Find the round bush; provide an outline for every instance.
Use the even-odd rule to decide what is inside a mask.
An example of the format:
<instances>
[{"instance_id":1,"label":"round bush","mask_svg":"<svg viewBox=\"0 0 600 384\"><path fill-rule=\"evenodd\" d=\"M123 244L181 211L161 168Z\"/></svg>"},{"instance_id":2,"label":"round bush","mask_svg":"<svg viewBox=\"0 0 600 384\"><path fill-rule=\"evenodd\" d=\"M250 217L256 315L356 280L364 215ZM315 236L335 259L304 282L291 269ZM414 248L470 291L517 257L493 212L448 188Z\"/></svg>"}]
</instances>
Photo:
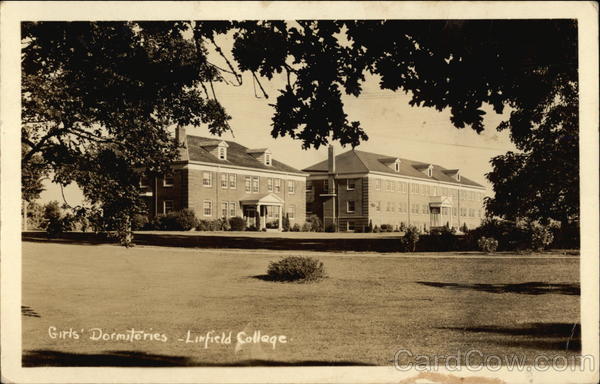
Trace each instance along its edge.
<instances>
[{"instance_id":1,"label":"round bush","mask_svg":"<svg viewBox=\"0 0 600 384\"><path fill-rule=\"evenodd\" d=\"M482 237L477 241L480 250L487 253L493 253L497 250L498 246L498 242L496 239L489 237L490 238Z\"/></svg>"},{"instance_id":2,"label":"round bush","mask_svg":"<svg viewBox=\"0 0 600 384\"><path fill-rule=\"evenodd\" d=\"M244 231L246 228L246 221L241 217L233 217L229 219L229 224L232 231Z\"/></svg>"},{"instance_id":3,"label":"round bush","mask_svg":"<svg viewBox=\"0 0 600 384\"><path fill-rule=\"evenodd\" d=\"M267 274L270 279L276 281L293 282L311 282L320 280L326 277L324 266L322 262L312 257L296 256L288 256L278 261L269 263Z\"/></svg>"}]
</instances>

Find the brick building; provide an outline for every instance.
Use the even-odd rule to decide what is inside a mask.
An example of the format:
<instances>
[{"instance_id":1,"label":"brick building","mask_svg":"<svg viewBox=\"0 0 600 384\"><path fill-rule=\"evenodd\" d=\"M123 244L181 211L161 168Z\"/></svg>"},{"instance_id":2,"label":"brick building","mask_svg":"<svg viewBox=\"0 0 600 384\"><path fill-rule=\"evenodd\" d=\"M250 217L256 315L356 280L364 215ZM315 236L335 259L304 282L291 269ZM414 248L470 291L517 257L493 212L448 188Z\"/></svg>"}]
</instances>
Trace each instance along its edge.
<instances>
[{"instance_id":1,"label":"brick building","mask_svg":"<svg viewBox=\"0 0 600 384\"><path fill-rule=\"evenodd\" d=\"M297 223L301 226L305 221L305 196L306 174L272 158L271 152L268 148L250 149L232 141L186 135L184 128L178 128L176 132L177 140L185 146L180 151L180 160L173 165L173 173L153 180L143 179L140 184L142 193L146 198L151 216L188 208L194 210L199 219L213 220L219 218L244 217L248 226L253 225L260 229L282 229L282 217L287 214L291 224Z\"/></svg>"},{"instance_id":2,"label":"brick building","mask_svg":"<svg viewBox=\"0 0 600 384\"><path fill-rule=\"evenodd\" d=\"M387 224L396 228L402 225L414 225L423 230L447 225L458 229L466 225L469 229L479 225L484 215L483 201L485 187L461 175L459 169L447 169L435 164L431 164L355 150L351 150L336 156L330 146L328 159L302 170L310 174L307 180L307 214L316 214L322 219L325 225L336 223L340 231L351 231L368 226L370 220L373 226Z\"/></svg>"}]
</instances>

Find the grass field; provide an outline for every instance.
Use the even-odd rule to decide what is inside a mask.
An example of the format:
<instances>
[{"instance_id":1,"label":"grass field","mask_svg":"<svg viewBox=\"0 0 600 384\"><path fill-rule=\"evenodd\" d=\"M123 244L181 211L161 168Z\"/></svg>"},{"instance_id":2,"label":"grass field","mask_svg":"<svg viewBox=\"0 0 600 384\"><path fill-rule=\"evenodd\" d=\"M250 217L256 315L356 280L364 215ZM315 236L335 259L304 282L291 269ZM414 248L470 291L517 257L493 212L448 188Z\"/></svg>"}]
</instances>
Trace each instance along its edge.
<instances>
[{"instance_id":1,"label":"grass field","mask_svg":"<svg viewBox=\"0 0 600 384\"><path fill-rule=\"evenodd\" d=\"M389 365L398 349L408 349L414 354L462 355L474 348L483 354L522 355L530 360L537 354L572 356L579 352L579 260L577 256L545 258L529 257L437 257L433 254L405 258L402 254L317 253L325 265L330 278L315 284L291 284L269 282L260 278L270 261L297 251L207 250L159 247L139 247L128 249L110 245L81 245L23 242L23 348L25 365L149 365L354 364ZM91 340L100 332L92 328L100 328L104 334L119 333L125 335L132 328L166 336L168 341L150 340ZM237 344L236 337L240 331L251 337L255 331L271 336L285 336L287 343L278 338L275 348L268 342ZM231 343L185 343L188 332L193 338L213 330L216 335L233 333Z\"/></svg>"}]
</instances>

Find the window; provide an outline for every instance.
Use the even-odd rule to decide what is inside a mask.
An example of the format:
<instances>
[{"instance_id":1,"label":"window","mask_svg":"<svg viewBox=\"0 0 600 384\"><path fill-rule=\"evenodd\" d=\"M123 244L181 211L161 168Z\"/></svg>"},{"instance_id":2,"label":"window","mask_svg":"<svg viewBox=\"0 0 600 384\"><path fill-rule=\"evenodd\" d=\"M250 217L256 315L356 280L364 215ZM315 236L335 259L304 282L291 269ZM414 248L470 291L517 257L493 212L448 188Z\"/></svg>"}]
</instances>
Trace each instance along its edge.
<instances>
[{"instance_id":1,"label":"window","mask_svg":"<svg viewBox=\"0 0 600 384\"><path fill-rule=\"evenodd\" d=\"M292 180L288 180L287 183L288 189L288 193L290 194L294 194L295 192L295 182Z\"/></svg>"},{"instance_id":2,"label":"window","mask_svg":"<svg viewBox=\"0 0 600 384\"><path fill-rule=\"evenodd\" d=\"M328 191L328 180L323 180L323 190L326 194Z\"/></svg>"},{"instance_id":3,"label":"window","mask_svg":"<svg viewBox=\"0 0 600 384\"><path fill-rule=\"evenodd\" d=\"M411 211L412 213L417 214L419 213L419 205L417 204L412 204Z\"/></svg>"},{"instance_id":4,"label":"window","mask_svg":"<svg viewBox=\"0 0 600 384\"><path fill-rule=\"evenodd\" d=\"M460 216L464 217L467 216L467 209L465 208L460 208Z\"/></svg>"},{"instance_id":5,"label":"window","mask_svg":"<svg viewBox=\"0 0 600 384\"><path fill-rule=\"evenodd\" d=\"M259 178L258 176L254 176L253 178L252 176L252 192L254 193L258 193L259 191Z\"/></svg>"},{"instance_id":6,"label":"window","mask_svg":"<svg viewBox=\"0 0 600 384\"><path fill-rule=\"evenodd\" d=\"M174 209L174 205L173 200L164 200L163 203L163 213L166 214L173 211Z\"/></svg>"},{"instance_id":7,"label":"window","mask_svg":"<svg viewBox=\"0 0 600 384\"><path fill-rule=\"evenodd\" d=\"M354 179L347 179L347 189L348 191L355 190L356 186L356 180Z\"/></svg>"},{"instance_id":8,"label":"window","mask_svg":"<svg viewBox=\"0 0 600 384\"><path fill-rule=\"evenodd\" d=\"M407 193L408 187L407 188L407 183L405 182L401 182L401 189L402 193Z\"/></svg>"},{"instance_id":9,"label":"window","mask_svg":"<svg viewBox=\"0 0 600 384\"><path fill-rule=\"evenodd\" d=\"M163 186L166 187L170 187L174 185L174 178L173 174L169 173L170 174L165 174L163 178Z\"/></svg>"},{"instance_id":10,"label":"window","mask_svg":"<svg viewBox=\"0 0 600 384\"><path fill-rule=\"evenodd\" d=\"M251 178L250 176L246 176L245 179L245 192L250 193L251 191Z\"/></svg>"},{"instance_id":11,"label":"window","mask_svg":"<svg viewBox=\"0 0 600 384\"><path fill-rule=\"evenodd\" d=\"M229 216L231 217L235 217L236 215L236 203L234 202L229 202Z\"/></svg>"},{"instance_id":12,"label":"window","mask_svg":"<svg viewBox=\"0 0 600 384\"><path fill-rule=\"evenodd\" d=\"M381 191L381 179L376 179L375 182L375 189L379 191L380 189Z\"/></svg>"},{"instance_id":13,"label":"window","mask_svg":"<svg viewBox=\"0 0 600 384\"><path fill-rule=\"evenodd\" d=\"M386 192L390 192L391 190L391 183L390 181L386 181Z\"/></svg>"},{"instance_id":14,"label":"window","mask_svg":"<svg viewBox=\"0 0 600 384\"><path fill-rule=\"evenodd\" d=\"M221 188L226 189L228 188L228 178L227 174L224 174L224 173L220 175L221 183Z\"/></svg>"},{"instance_id":15,"label":"window","mask_svg":"<svg viewBox=\"0 0 600 384\"><path fill-rule=\"evenodd\" d=\"M306 183L306 192L312 192L313 190L313 186L312 181L307 180Z\"/></svg>"},{"instance_id":16,"label":"window","mask_svg":"<svg viewBox=\"0 0 600 384\"><path fill-rule=\"evenodd\" d=\"M280 193L281 191L281 179L274 179L275 191L276 193Z\"/></svg>"},{"instance_id":17,"label":"window","mask_svg":"<svg viewBox=\"0 0 600 384\"><path fill-rule=\"evenodd\" d=\"M379 212L381 211L381 203L382 202L378 201L374 204L376 204L376 211Z\"/></svg>"},{"instance_id":18,"label":"window","mask_svg":"<svg viewBox=\"0 0 600 384\"><path fill-rule=\"evenodd\" d=\"M210 172L203 172L203 186L206 187L211 187L212 185L212 173Z\"/></svg>"},{"instance_id":19,"label":"window","mask_svg":"<svg viewBox=\"0 0 600 384\"><path fill-rule=\"evenodd\" d=\"M432 177L432 172L433 168L434 167L430 166L427 171L427 173L428 177Z\"/></svg>"},{"instance_id":20,"label":"window","mask_svg":"<svg viewBox=\"0 0 600 384\"><path fill-rule=\"evenodd\" d=\"M475 217L475 209L471 208L469 210L469 217Z\"/></svg>"},{"instance_id":21,"label":"window","mask_svg":"<svg viewBox=\"0 0 600 384\"><path fill-rule=\"evenodd\" d=\"M429 209L428 205L424 204L423 206L422 204L422 213L425 214L429 213Z\"/></svg>"},{"instance_id":22,"label":"window","mask_svg":"<svg viewBox=\"0 0 600 384\"><path fill-rule=\"evenodd\" d=\"M232 189L236 189L237 187L237 178L235 174L229 174L229 188Z\"/></svg>"},{"instance_id":23,"label":"window","mask_svg":"<svg viewBox=\"0 0 600 384\"><path fill-rule=\"evenodd\" d=\"M395 202L391 202L391 211L394 212L395 212Z\"/></svg>"},{"instance_id":24,"label":"window","mask_svg":"<svg viewBox=\"0 0 600 384\"><path fill-rule=\"evenodd\" d=\"M456 207L452 207L452 216L457 216L457 209Z\"/></svg>"},{"instance_id":25,"label":"window","mask_svg":"<svg viewBox=\"0 0 600 384\"><path fill-rule=\"evenodd\" d=\"M355 226L354 222L350 221L348 221L347 224L347 231L353 231L355 230Z\"/></svg>"},{"instance_id":26,"label":"window","mask_svg":"<svg viewBox=\"0 0 600 384\"><path fill-rule=\"evenodd\" d=\"M291 220L295 219L296 208L295 205L292 205L288 207L287 212L288 218Z\"/></svg>"},{"instance_id":27,"label":"window","mask_svg":"<svg viewBox=\"0 0 600 384\"><path fill-rule=\"evenodd\" d=\"M265 165L270 166L272 163L271 154L269 153L265 153Z\"/></svg>"},{"instance_id":28,"label":"window","mask_svg":"<svg viewBox=\"0 0 600 384\"><path fill-rule=\"evenodd\" d=\"M399 172L400 170L400 161L396 161L394 166L395 172Z\"/></svg>"},{"instance_id":29,"label":"window","mask_svg":"<svg viewBox=\"0 0 600 384\"><path fill-rule=\"evenodd\" d=\"M143 173L140 177L140 179L139 186L142 188L148 187L149 185L149 178L144 174Z\"/></svg>"},{"instance_id":30,"label":"window","mask_svg":"<svg viewBox=\"0 0 600 384\"><path fill-rule=\"evenodd\" d=\"M390 181L391 187L391 192L395 192L395 188L396 184L395 186L396 183L393 181Z\"/></svg>"},{"instance_id":31,"label":"window","mask_svg":"<svg viewBox=\"0 0 600 384\"><path fill-rule=\"evenodd\" d=\"M273 180L272 178L268 178L267 180L267 184L268 192L273 192Z\"/></svg>"},{"instance_id":32,"label":"window","mask_svg":"<svg viewBox=\"0 0 600 384\"><path fill-rule=\"evenodd\" d=\"M347 213L354 213L355 211L355 201L347 201Z\"/></svg>"},{"instance_id":33,"label":"window","mask_svg":"<svg viewBox=\"0 0 600 384\"><path fill-rule=\"evenodd\" d=\"M390 212L391 210L391 202L388 201L386 205L386 212Z\"/></svg>"},{"instance_id":34,"label":"window","mask_svg":"<svg viewBox=\"0 0 600 384\"><path fill-rule=\"evenodd\" d=\"M228 213L228 204L227 202L223 202L221 205L221 217L226 218Z\"/></svg>"},{"instance_id":35,"label":"window","mask_svg":"<svg viewBox=\"0 0 600 384\"><path fill-rule=\"evenodd\" d=\"M203 203L203 215L206 216L212 216L212 201L206 200Z\"/></svg>"},{"instance_id":36,"label":"window","mask_svg":"<svg viewBox=\"0 0 600 384\"><path fill-rule=\"evenodd\" d=\"M226 149L225 147L219 147L218 152L218 156L220 160L226 160L227 156Z\"/></svg>"}]
</instances>

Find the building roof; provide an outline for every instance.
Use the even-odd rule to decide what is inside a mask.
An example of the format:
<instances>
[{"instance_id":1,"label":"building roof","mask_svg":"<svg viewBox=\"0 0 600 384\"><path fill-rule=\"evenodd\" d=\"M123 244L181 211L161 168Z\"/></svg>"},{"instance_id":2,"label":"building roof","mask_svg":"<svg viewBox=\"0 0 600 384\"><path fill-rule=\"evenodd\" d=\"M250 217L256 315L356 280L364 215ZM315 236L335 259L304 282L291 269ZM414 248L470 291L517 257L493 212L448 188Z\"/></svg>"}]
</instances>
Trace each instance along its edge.
<instances>
[{"instance_id":1,"label":"building roof","mask_svg":"<svg viewBox=\"0 0 600 384\"><path fill-rule=\"evenodd\" d=\"M452 175L451 171L438 165L401 158L398 158L400 161L399 173L386 164L390 156L361 151L353 149L336 156L335 161L336 173L339 174L376 172L389 174L395 176L404 176L421 179L438 181L468 186L483 187L482 185L461 175L459 182ZM327 173L328 169L327 159L302 170L313 174L323 173ZM429 177L421 170L427 167L432 164L432 177Z\"/></svg>"},{"instance_id":2,"label":"building roof","mask_svg":"<svg viewBox=\"0 0 600 384\"><path fill-rule=\"evenodd\" d=\"M248 148L233 141L211 139L197 136L186 135L186 146L187 152L181 159L185 161L191 161L206 162L221 165L231 165L248 168L290 173L302 173L301 171L272 158L272 165L268 166L258 160L248 152ZM228 145L227 152L227 160L222 160L213 154L205 147L208 141L224 142Z\"/></svg>"}]
</instances>

